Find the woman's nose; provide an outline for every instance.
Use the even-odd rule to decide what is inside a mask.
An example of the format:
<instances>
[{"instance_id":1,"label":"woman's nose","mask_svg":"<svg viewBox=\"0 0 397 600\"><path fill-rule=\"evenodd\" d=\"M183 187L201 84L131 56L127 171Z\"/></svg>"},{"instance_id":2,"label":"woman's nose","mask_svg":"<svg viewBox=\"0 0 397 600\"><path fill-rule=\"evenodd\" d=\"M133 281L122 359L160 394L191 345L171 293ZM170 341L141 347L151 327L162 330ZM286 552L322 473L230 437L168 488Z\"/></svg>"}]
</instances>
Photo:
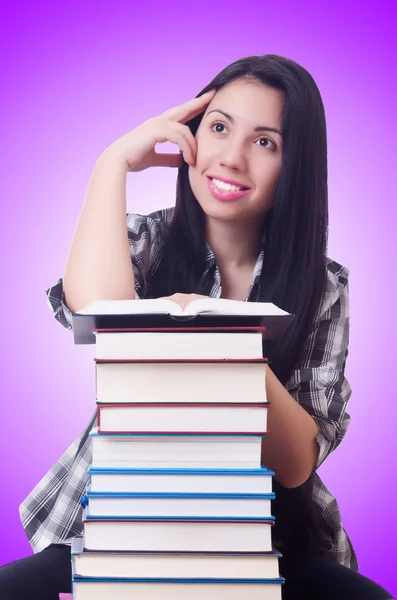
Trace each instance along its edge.
<instances>
[{"instance_id":1,"label":"woman's nose","mask_svg":"<svg viewBox=\"0 0 397 600\"><path fill-rule=\"evenodd\" d=\"M247 165L247 160L246 153L241 143L229 143L223 148L219 158L219 163L221 167L225 167L225 169L229 169L233 170L244 171Z\"/></svg>"}]
</instances>

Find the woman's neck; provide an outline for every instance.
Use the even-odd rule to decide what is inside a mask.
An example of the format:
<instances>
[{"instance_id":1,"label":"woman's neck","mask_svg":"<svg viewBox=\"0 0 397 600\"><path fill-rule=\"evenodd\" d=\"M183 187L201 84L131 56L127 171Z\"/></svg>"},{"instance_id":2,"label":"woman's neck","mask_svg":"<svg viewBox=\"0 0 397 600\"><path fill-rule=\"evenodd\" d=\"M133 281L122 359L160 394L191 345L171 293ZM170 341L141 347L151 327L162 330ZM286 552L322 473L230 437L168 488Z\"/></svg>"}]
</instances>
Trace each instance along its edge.
<instances>
[{"instance_id":1,"label":"woman's neck","mask_svg":"<svg viewBox=\"0 0 397 600\"><path fill-rule=\"evenodd\" d=\"M206 239L216 259L219 268L225 270L242 268L254 266L261 249L262 241L262 227L263 223L259 218L257 223L248 226L247 224L222 222L214 219L207 219L206 226Z\"/></svg>"}]
</instances>

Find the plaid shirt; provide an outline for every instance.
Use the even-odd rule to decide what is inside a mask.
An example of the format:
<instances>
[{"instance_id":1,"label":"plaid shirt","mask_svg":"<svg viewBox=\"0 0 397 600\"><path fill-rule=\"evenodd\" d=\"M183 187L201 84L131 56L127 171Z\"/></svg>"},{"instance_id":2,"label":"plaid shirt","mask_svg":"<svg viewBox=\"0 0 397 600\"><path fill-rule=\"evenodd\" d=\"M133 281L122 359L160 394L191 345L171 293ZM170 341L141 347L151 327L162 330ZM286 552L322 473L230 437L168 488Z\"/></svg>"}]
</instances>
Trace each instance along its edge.
<instances>
[{"instance_id":1,"label":"plaid shirt","mask_svg":"<svg viewBox=\"0 0 397 600\"><path fill-rule=\"evenodd\" d=\"M319 428L317 439L319 450L316 468L320 466L326 458L342 442L351 418L346 412L347 403L351 395L351 388L344 374L349 338L349 269L327 258L327 280L325 292L316 315L312 330L306 341L302 357L285 386L294 399L314 418ZM69 447L19 507L22 523L34 552L39 552L52 543L70 544L73 537L82 533L82 509L80 501L88 483L88 472L92 456L90 431L96 424L96 410L87 427ZM159 233L164 232L172 220L174 208L167 208L148 215L127 214L127 229L135 282L136 300L145 296L145 276L149 270L155 269L161 257L162 237ZM325 520L332 530L330 556L338 562L357 571L358 567L355 553L343 527L337 503L318 475L314 473L314 501L320 505ZM220 275L213 253L207 243L206 261L199 292L214 298L220 297L222 293ZM46 291L48 304L53 311L55 317L63 326L72 331L71 313L65 302L62 278L57 283ZM257 300L264 252L263 248L255 265L247 301Z\"/></svg>"}]
</instances>

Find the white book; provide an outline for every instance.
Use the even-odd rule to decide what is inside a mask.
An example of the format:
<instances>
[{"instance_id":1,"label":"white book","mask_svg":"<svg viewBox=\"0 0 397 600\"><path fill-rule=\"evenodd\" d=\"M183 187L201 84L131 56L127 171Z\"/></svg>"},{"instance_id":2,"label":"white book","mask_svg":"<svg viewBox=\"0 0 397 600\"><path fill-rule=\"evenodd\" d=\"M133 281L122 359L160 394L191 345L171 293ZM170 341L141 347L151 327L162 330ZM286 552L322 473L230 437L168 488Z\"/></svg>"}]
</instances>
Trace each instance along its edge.
<instances>
[{"instance_id":1,"label":"white book","mask_svg":"<svg viewBox=\"0 0 397 600\"><path fill-rule=\"evenodd\" d=\"M166 299L122 300L97 300L92 302L74 314L97 315L136 314L148 314L165 313L176 316L192 316L202 313L211 313L237 315L278 316L287 316L291 314L269 302L246 302L220 298L200 298L194 300L187 304L184 311L180 305L172 300Z\"/></svg>"},{"instance_id":2,"label":"white book","mask_svg":"<svg viewBox=\"0 0 397 600\"><path fill-rule=\"evenodd\" d=\"M141 551L210 552L268 552L272 551L271 528L274 520L261 521L247 520L222 521L199 519L193 520L129 519L107 519L99 520L83 518L84 547L86 550Z\"/></svg>"},{"instance_id":3,"label":"white book","mask_svg":"<svg viewBox=\"0 0 397 600\"><path fill-rule=\"evenodd\" d=\"M96 399L98 403L107 403L168 402L172 403L187 402L197 403L202 402L254 403L259 402L266 402L266 362L190 362L186 363L174 362L169 363L153 362L132 362L128 363L96 362Z\"/></svg>"},{"instance_id":4,"label":"white book","mask_svg":"<svg viewBox=\"0 0 397 600\"><path fill-rule=\"evenodd\" d=\"M98 429L99 433L132 432L160 433L164 432L175 433L255 433L266 434L268 404L255 405L247 404L216 404L202 405L184 404L179 405L144 404L130 405L98 405Z\"/></svg>"},{"instance_id":5,"label":"white book","mask_svg":"<svg viewBox=\"0 0 397 600\"><path fill-rule=\"evenodd\" d=\"M92 492L149 493L195 493L264 494L272 492L272 479L274 472L264 467L257 469L237 470L225 469L221 470L217 469L198 470L186 469L101 469L89 467L89 487Z\"/></svg>"},{"instance_id":6,"label":"white book","mask_svg":"<svg viewBox=\"0 0 397 600\"><path fill-rule=\"evenodd\" d=\"M262 581L253 583L205 583L146 582L132 581L128 582L97 580L81 580L73 581L73 600L129 600L133 599L160 600L239 600L282 600L281 592L283 580Z\"/></svg>"},{"instance_id":7,"label":"white book","mask_svg":"<svg viewBox=\"0 0 397 600\"><path fill-rule=\"evenodd\" d=\"M216 435L140 435L118 434L99 434L95 427L90 433L92 440L92 466L104 468L108 467L119 468L193 468L197 469L208 468L251 468L256 469L261 466L261 444L263 436Z\"/></svg>"},{"instance_id":8,"label":"white book","mask_svg":"<svg viewBox=\"0 0 397 600\"><path fill-rule=\"evenodd\" d=\"M163 553L101 552L83 552L83 536L76 536L72 541L71 551L74 575L79 577L142 578L223 578L250 579L275 578L279 577L279 559L282 555L275 550L271 553L253 554L211 554L189 553Z\"/></svg>"},{"instance_id":9,"label":"white book","mask_svg":"<svg viewBox=\"0 0 397 600\"><path fill-rule=\"evenodd\" d=\"M107 329L113 329L167 327L175 328L197 326L204 327L235 326L259 326L265 329L262 333L265 339L277 339L283 334L295 317L295 315L284 310L269 302L247 302L218 298L200 298L190 302L183 310L179 304L169 299L125 300L96 300L76 313L72 313L72 321L75 344L95 343L94 330Z\"/></svg>"},{"instance_id":10,"label":"white book","mask_svg":"<svg viewBox=\"0 0 397 600\"><path fill-rule=\"evenodd\" d=\"M187 517L191 518L200 517L223 518L250 518L263 519L271 517L271 504L274 494L269 494L265 496L233 496L223 496L219 497L199 495L195 497L189 497L178 495L160 495L155 496L148 494L135 496L131 495L96 495L88 491L84 498L87 505L86 514L87 518L122 517L165 517L174 518Z\"/></svg>"},{"instance_id":11,"label":"white book","mask_svg":"<svg viewBox=\"0 0 397 600\"><path fill-rule=\"evenodd\" d=\"M126 330L110 331L94 331L96 342L96 359L121 360L135 359L144 360L167 359L171 360L186 359L194 360L205 359L256 359L263 358L262 334L261 330L248 332L183 331L179 330L157 331L130 331Z\"/></svg>"}]
</instances>

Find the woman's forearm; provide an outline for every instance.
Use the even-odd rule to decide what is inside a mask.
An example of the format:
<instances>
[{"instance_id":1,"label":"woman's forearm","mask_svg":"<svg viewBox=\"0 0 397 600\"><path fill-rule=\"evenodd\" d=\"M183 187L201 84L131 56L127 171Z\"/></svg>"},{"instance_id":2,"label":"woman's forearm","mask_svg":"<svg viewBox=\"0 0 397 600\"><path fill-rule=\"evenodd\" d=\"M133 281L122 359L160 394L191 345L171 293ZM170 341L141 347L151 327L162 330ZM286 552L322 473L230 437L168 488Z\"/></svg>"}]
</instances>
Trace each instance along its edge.
<instances>
[{"instance_id":1,"label":"woman's forearm","mask_svg":"<svg viewBox=\"0 0 397 600\"><path fill-rule=\"evenodd\" d=\"M316 439L319 429L313 418L298 404L281 383L271 369L267 365L266 382L267 399L271 404L268 413L268 425L269 435L264 438L262 445L262 464L275 471L275 477L285 488L297 487L306 481L311 474L316 463L319 448Z\"/></svg>"},{"instance_id":2,"label":"woman's forearm","mask_svg":"<svg viewBox=\"0 0 397 600\"><path fill-rule=\"evenodd\" d=\"M98 160L92 173L85 199L74 234L66 265L63 281L66 302L71 311L77 311L95 300L134 299L134 278L128 242L126 215L126 182L127 168L125 162L105 151Z\"/></svg>"}]
</instances>

